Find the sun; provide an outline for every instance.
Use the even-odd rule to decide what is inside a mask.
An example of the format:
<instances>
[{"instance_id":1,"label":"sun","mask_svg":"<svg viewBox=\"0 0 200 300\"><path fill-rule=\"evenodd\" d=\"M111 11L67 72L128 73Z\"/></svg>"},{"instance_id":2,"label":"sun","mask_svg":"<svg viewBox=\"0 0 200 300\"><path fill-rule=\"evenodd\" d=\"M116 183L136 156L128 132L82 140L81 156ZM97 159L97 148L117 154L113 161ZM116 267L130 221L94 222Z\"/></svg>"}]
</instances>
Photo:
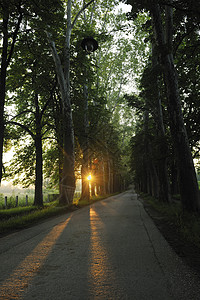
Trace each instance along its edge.
<instances>
[{"instance_id":1,"label":"sun","mask_svg":"<svg viewBox=\"0 0 200 300\"><path fill-rule=\"evenodd\" d=\"M87 178L88 181L91 181L92 177L91 175L88 175Z\"/></svg>"}]
</instances>

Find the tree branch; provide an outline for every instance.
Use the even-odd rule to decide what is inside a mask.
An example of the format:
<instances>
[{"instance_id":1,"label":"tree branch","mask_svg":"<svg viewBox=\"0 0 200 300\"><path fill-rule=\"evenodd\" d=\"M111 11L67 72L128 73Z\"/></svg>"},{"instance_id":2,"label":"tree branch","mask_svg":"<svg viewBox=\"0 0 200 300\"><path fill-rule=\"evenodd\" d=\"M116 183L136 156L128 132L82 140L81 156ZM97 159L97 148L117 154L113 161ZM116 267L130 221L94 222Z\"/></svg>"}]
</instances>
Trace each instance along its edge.
<instances>
[{"instance_id":1,"label":"tree branch","mask_svg":"<svg viewBox=\"0 0 200 300\"><path fill-rule=\"evenodd\" d=\"M22 21L22 17L23 17L21 10L19 8L19 16L17 24L15 30L13 34L13 38L9 54L7 61L7 67L9 64L14 50L14 46L17 38L17 35L19 31L20 25Z\"/></svg>"},{"instance_id":2,"label":"tree branch","mask_svg":"<svg viewBox=\"0 0 200 300\"><path fill-rule=\"evenodd\" d=\"M11 120L12 120L26 113L33 113L33 111L31 110L26 110L28 111L23 111L16 115L11 118Z\"/></svg>"},{"instance_id":3,"label":"tree branch","mask_svg":"<svg viewBox=\"0 0 200 300\"><path fill-rule=\"evenodd\" d=\"M176 46L174 50L174 53L175 55L179 47L182 43L184 39L185 38L191 34L194 30L196 28L195 24L194 26L192 26L191 30L190 30L185 33L181 35L183 36L180 36L179 41L178 39L177 43L175 39L176 45Z\"/></svg>"},{"instance_id":4,"label":"tree branch","mask_svg":"<svg viewBox=\"0 0 200 300\"><path fill-rule=\"evenodd\" d=\"M9 121L6 123L9 123L20 127L30 134L33 139L35 139L35 136L30 129L26 126L17 122L13 121Z\"/></svg>"},{"instance_id":5,"label":"tree branch","mask_svg":"<svg viewBox=\"0 0 200 300\"><path fill-rule=\"evenodd\" d=\"M95 1L96 0L90 0L87 4L86 3L80 11L79 11L75 17L73 22L72 23L71 28L72 30L79 16L89 5Z\"/></svg>"},{"instance_id":6,"label":"tree branch","mask_svg":"<svg viewBox=\"0 0 200 300\"><path fill-rule=\"evenodd\" d=\"M48 105L53 98L53 93L56 87L57 83L56 81L50 92L50 96L48 100L46 102L43 108L42 109L41 113L40 114L42 119L42 117Z\"/></svg>"},{"instance_id":7,"label":"tree branch","mask_svg":"<svg viewBox=\"0 0 200 300\"><path fill-rule=\"evenodd\" d=\"M46 31L48 41L51 48L54 61L56 70L56 72L59 84L62 97L60 98L65 99L66 97L65 98L66 93L66 88L65 90L66 85L64 73L60 59L59 55L58 55L54 41L51 40L51 38L50 33Z\"/></svg>"}]
</instances>

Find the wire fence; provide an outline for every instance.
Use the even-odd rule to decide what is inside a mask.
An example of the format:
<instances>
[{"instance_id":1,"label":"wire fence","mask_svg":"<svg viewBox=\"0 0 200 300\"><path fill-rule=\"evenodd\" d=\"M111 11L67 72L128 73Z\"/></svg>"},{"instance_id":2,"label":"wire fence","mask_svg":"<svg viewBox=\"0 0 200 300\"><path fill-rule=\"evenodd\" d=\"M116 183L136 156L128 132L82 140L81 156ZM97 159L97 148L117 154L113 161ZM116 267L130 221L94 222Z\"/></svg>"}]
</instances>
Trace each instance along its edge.
<instances>
[{"instance_id":1,"label":"wire fence","mask_svg":"<svg viewBox=\"0 0 200 300\"><path fill-rule=\"evenodd\" d=\"M0 209L8 209L17 207L32 206L34 203L34 196L33 194L29 195L25 194L21 195L13 195L9 196L2 194L0 194ZM43 194L43 202L46 203L50 203L55 201L59 198L59 194L57 193L55 194ZM81 193L79 192L75 192L74 197L75 198L76 198L80 197Z\"/></svg>"}]
</instances>

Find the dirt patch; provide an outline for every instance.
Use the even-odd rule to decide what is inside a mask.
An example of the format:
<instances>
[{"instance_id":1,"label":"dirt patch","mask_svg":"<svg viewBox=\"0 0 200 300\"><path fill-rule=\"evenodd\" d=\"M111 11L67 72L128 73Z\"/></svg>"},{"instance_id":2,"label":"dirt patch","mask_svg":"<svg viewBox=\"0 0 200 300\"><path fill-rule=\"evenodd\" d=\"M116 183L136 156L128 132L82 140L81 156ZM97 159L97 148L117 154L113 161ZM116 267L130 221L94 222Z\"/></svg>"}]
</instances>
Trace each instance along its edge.
<instances>
[{"instance_id":1,"label":"dirt patch","mask_svg":"<svg viewBox=\"0 0 200 300\"><path fill-rule=\"evenodd\" d=\"M198 247L189 241L185 239L177 227L176 224L172 223L166 216L159 212L155 209L143 199L140 199L142 202L146 211L152 219L157 227L168 242L173 249L177 254L180 257L197 273L200 278L200 251L199 247Z\"/></svg>"}]
</instances>

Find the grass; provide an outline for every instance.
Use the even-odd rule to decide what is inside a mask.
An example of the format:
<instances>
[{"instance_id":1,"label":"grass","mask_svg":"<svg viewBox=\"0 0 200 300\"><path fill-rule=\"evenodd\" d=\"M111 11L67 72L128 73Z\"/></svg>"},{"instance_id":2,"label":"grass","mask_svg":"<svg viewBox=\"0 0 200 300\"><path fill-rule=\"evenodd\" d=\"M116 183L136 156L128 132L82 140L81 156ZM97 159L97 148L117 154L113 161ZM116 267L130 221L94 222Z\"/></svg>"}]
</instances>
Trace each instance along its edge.
<instances>
[{"instance_id":1,"label":"grass","mask_svg":"<svg viewBox=\"0 0 200 300\"><path fill-rule=\"evenodd\" d=\"M36 223L41 220L67 212L69 210L69 206L65 206L59 207L57 203L56 202L50 205L46 205L42 208L34 207L35 206L24 207L20 207L13 209L4 210L0 210L0 219L1 217L0 226L0 233L4 233L15 230L25 228L31 225Z\"/></svg>"},{"instance_id":2,"label":"grass","mask_svg":"<svg viewBox=\"0 0 200 300\"><path fill-rule=\"evenodd\" d=\"M198 247L200 248L200 215L193 213L188 212L183 210L182 207L181 202L177 201L170 204L158 202L153 198L148 196L142 195L142 198L146 200L152 207L163 215L169 222L169 223L173 224L175 228L177 228L184 240L192 243Z\"/></svg>"},{"instance_id":3,"label":"grass","mask_svg":"<svg viewBox=\"0 0 200 300\"><path fill-rule=\"evenodd\" d=\"M98 196L94 196L89 200L81 200L81 202L79 197L74 198L72 205L59 206L58 200L49 203L45 203L43 208L39 208L34 206L21 207L6 209L0 209L0 234L4 234L12 231L25 228L35 224L40 221L48 218L54 216L60 215L69 211L74 208L80 208L89 205L93 203L104 199L115 194L111 195Z\"/></svg>"},{"instance_id":4,"label":"grass","mask_svg":"<svg viewBox=\"0 0 200 300\"><path fill-rule=\"evenodd\" d=\"M36 210L37 210L37 208L33 206L30 206L26 207L19 207L15 208L7 209L0 210L0 220L6 220L13 217L21 215L30 213Z\"/></svg>"}]
</instances>

